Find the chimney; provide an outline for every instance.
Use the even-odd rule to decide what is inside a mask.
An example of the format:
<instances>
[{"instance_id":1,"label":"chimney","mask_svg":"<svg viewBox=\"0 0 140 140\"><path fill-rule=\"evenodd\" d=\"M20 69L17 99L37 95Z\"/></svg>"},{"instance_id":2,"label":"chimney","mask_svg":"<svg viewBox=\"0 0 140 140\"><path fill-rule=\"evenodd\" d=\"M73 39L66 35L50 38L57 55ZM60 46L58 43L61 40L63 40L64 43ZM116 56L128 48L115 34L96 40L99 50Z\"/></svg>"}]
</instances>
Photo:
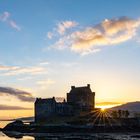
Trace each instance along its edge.
<instances>
[{"instance_id":1,"label":"chimney","mask_svg":"<svg viewBox=\"0 0 140 140\"><path fill-rule=\"evenodd\" d=\"M87 87L90 88L90 84L87 84Z\"/></svg>"},{"instance_id":2,"label":"chimney","mask_svg":"<svg viewBox=\"0 0 140 140\"><path fill-rule=\"evenodd\" d=\"M71 86L71 89L75 89L75 86Z\"/></svg>"}]
</instances>

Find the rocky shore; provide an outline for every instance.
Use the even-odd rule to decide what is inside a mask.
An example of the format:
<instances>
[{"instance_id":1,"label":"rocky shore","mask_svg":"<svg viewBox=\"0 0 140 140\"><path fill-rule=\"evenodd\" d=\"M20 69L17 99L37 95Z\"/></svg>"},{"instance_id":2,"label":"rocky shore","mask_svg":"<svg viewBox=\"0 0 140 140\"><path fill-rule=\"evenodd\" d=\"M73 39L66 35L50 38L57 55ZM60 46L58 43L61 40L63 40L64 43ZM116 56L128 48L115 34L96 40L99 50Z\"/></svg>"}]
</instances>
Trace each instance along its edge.
<instances>
[{"instance_id":1,"label":"rocky shore","mask_svg":"<svg viewBox=\"0 0 140 140\"><path fill-rule=\"evenodd\" d=\"M135 125L131 126L127 125L129 126L102 126L84 125L76 125L66 124L60 125L62 124L56 125L43 125L29 124L25 124L21 121L16 121L11 123L10 123L2 129L1 130L5 132L6 131L14 131L24 133L73 133L71 132L78 133L118 133L127 132L131 133L136 132L134 133L138 132L139 134L140 130L140 127Z\"/></svg>"}]
</instances>

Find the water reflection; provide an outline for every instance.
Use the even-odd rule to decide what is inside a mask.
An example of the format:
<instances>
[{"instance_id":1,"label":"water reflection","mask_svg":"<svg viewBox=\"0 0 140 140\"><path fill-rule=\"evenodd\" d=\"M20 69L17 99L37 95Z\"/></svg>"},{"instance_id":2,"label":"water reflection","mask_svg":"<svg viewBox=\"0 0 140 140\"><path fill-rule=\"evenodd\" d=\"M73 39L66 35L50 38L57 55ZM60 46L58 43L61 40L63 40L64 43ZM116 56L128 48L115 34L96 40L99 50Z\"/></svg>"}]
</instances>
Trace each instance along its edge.
<instances>
[{"instance_id":1,"label":"water reflection","mask_svg":"<svg viewBox=\"0 0 140 140\"><path fill-rule=\"evenodd\" d=\"M20 140L18 139L23 140L35 140L35 138L31 136L22 136L24 135L18 136L16 133L16 135L8 133L4 134L5 133L0 132L0 140L18 140L16 139ZM7 134L7 135L6 136L6 134Z\"/></svg>"},{"instance_id":2,"label":"water reflection","mask_svg":"<svg viewBox=\"0 0 140 140\"><path fill-rule=\"evenodd\" d=\"M23 138L23 134L19 133L15 132L17 133L11 132L13 133L9 132L6 131L4 132L3 133L10 138L14 138L19 139Z\"/></svg>"},{"instance_id":3,"label":"water reflection","mask_svg":"<svg viewBox=\"0 0 140 140\"><path fill-rule=\"evenodd\" d=\"M140 140L140 134L129 134L127 133L128 134L119 133L121 134L115 133L117 134L113 133L115 134L110 133L109 135L109 133L105 134L105 133L96 134L92 133L94 134L89 133L91 134L74 133L45 133L27 134L16 133L4 132L6 134L0 133L0 140L14 140L18 139L23 140L75 140L73 139L80 140L100 140L98 139L103 140L107 139L110 140L123 140L121 139L130 140Z\"/></svg>"},{"instance_id":4,"label":"water reflection","mask_svg":"<svg viewBox=\"0 0 140 140\"><path fill-rule=\"evenodd\" d=\"M72 140L74 139L83 140L87 139L85 140L97 140L97 136L96 138L95 133L94 135L92 134L84 134L78 133L80 134L76 133L75 134L71 133L45 133L29 134L24 134L12 132L13 133L9 132L3 132L4 134L10 138L12 138L7 140L13 140L13 138L17 139L26 140L57 140L55 139L60 140ZM29 135L27 136L23 136L25 135Z\"/></svg>"}]
</instances>

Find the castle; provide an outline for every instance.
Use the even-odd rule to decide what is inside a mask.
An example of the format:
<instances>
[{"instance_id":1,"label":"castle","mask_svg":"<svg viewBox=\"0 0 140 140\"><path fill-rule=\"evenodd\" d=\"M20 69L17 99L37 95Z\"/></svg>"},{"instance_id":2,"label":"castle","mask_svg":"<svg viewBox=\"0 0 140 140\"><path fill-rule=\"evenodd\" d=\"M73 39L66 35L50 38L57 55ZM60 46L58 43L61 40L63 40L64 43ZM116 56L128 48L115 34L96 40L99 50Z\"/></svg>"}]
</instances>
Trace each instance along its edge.
<instances>
[{"instance_id":1,"label":"castle","mask_svg":"<svg viewBox=\"0 0 140 140\"><path fill-rule=\"evenodd\" d=\"M90 84L87 84L89 85L83 87L79 87L71 86L71 89L69 93L67 93L67 101L65 101L65 98L63 102L57 102L55 98L55 97L45 99L37 98L35 102L35 122L40 122L45 121L48 117L60 115L58 116L70 116L77 115L81 112L84 111L88 112L92 111L95 107L95 92L92 92L90 86Z\"/></svg>"}]
</instances>

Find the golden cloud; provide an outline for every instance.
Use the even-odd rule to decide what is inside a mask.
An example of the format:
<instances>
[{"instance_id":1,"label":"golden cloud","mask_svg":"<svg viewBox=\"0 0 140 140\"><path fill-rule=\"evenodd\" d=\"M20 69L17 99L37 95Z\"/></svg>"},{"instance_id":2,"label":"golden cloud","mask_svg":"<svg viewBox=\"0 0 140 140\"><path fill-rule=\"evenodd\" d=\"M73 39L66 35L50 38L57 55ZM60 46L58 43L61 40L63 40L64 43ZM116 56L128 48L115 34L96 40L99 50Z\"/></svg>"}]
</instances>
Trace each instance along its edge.
<instances>
[{"instance_id":1,"label":"golden cloud","mask_svg":"<svg viewBox=\"0 0 140 140\"><path fill-rule=\"evenodd\" d=\"M96 104L97 106L101 106L114 105L119 105L123 103L117 102L97 102Z\"/></svg>"},{"instance_id":2,"label":"golden cloud","mask_svg":"<svg viewBox=\"0 0 140 140\"><path fill-rule=\"evenodd\" d=\"M91 27L87 27L81 31L76 31L62 37L53 45L53 47L61 49L66 48L70 48L70 50L83 54L87 54L92 52L96 52L101 50L103 46L110 46L112 45L121 43L126 41L130 39L136 35L136 30L137 32L138 27L140 27L140 21L138 18L137 20L131 19L127 17L120 17L122 18L110 19L106 19L100 23L95 26Z\"/></svg>"}]
</instances>

